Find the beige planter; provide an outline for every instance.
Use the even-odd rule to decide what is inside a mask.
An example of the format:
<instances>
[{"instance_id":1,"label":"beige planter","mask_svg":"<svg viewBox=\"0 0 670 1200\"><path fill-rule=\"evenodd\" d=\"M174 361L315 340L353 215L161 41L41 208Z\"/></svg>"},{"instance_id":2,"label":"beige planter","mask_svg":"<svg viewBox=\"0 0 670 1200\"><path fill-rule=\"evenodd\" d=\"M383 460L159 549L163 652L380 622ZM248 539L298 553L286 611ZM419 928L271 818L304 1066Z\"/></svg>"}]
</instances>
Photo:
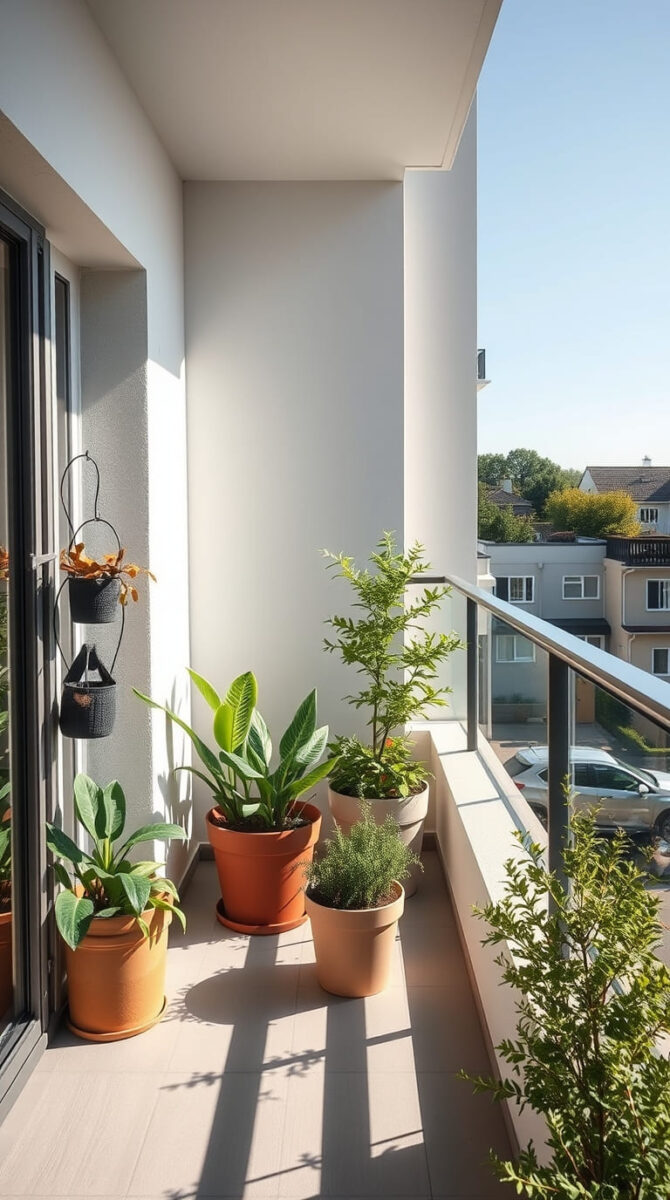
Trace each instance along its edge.
<instances>
[{"instance_id":1,"label":"beige planter","mask_svg":"<svg viewBox=\"0 0 670 1200\"><path fill-rule=\"evenodd\" d=\"M424 824L428 809L429 787L427 783L421 792L405 798L390 799L368 798L368 802L372 804L374 819L377 824L383 824L389 813L399 825L402 840L418 857L421 853ZM335 792L330 787L328 791L329 805L334 818L345 834L349 833L353 824L360 820L360 799ZM413 867L409 876L404 885L406 897L410 897L415 893L421 872L418 867Z\"/></svg>"},{"instance_id":2,"label":"beige planter","mask_svg":"<svg viewBox=\"0 0 670 1200\"><path fill-rule=\"evenodd\" d=\"M399 883L394 883L395 897L389 904L378 908L351 910L325 907L306 895L306 910L311 922L316 958L317 978L322 988L332 994L349 997L365 997L383 991L389 982L397 924L404 908L405 891Z\"/></svg>"}]
</instances>

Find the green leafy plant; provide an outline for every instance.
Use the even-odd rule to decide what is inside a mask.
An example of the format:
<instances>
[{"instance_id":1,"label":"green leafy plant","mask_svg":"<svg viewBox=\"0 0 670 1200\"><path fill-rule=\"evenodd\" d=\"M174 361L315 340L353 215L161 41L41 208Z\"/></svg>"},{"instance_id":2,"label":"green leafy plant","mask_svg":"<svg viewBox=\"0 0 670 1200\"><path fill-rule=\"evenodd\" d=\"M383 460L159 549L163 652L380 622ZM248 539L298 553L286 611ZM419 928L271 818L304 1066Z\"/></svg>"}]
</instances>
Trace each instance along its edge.
<instances>
[{"instance_id":1,"label":"green leafy plant","mask_svg":"<svg viewBox=\"0 0 670 1200\"><path fill-rule=\"evenodd\" d=\"M475 911L490 927L483 944L510 946L498 956L505 982L519 994L516 1035L496 1047L512 1074L503 1080L473 1078L475 1089L532 1108L546 1119L551 1160L541 1165L532 1142L522 1151L517 1162L496 1162L500 1178L516 1185L517 1193L541 1200L660 1200L670 1194L670 1061L656 1046L659 1038L670 1033L670 974L654 953L661 939L658 897L646 890L644 875L631 859L626 835L620 830L610 841L597 838L592 815L574 815L572 823L573 844L564 852L568 889L543 865L541 847L531 844L524 858L506 863L507 884L502 901Z\"/></svg>"},{"instance_id":2,"label":"green leafy plant","mask_svg":"<svg viewBox=\"0 0 670 1200\"><path fill-rule=\"evenodd\" d=\"M315 689L303 700L279 743L279 763L271 770L273 748L267 725L256 707L257 681L252 672L247 672L235 679L222 700L216 690L204 677L189 669L191 679L213 712L213 734L218 749L212 750L187 723L171 710L137 691L136 695L154 708L161 710L189 736L206 771L184 765L176 770L188 770L206 783L223 818L234 827L258 831L283 829L301 819L293 811L296 800L328 774L335 760L331 758L319 763L327 746L328 726L316 727L317 698Z\"/></svg>"},{"instance_id":3,"label":"green leafy plant","mask_svg":"<svg viewBox=\"0 0 670 1200\"><path fill-rule=\"evenodd\" d=\"M407 601L407 591L414 576L431 571L423 548L417 541L405 554L397 549L393 533L385 533L369 560L374 570L357 568L352 558L324 550L330 568L351 585L357 607L363 613L359 618L335 616L326 621L335 631L336 637L324 640L325 650L336 654L366 680L360 692L346 697L356 709L368 708L371 745L366 748L357 737L340 737L330 746L340 761L331 774L331 785L337 792L371 798L404 797L422 789L429 774L423 765L413 761L410 740L391 735L435 706L445 706L449 688L435 685L440 664L464 644L457 634L428 632L422 624L451 592L450 587L424 587L415 601ZM355 776L358 765L364 769L362 777Z\"/></svg>"},{"instance_id":4,"label":"green leafy plant","mask_svg":"<svg viewBox=\"0 0 670 1200\"><path fill-rule=\"evenodd\" d=\"M150 934L142 915L149 909L161 909L173 912L185 929L185 918L178 906L179 897L173 882L157 874L165 864L154 861L132 862L127 855L134 847L148 841L185 840L185 831L176 824L158 823L144 825L122 841L126 817L126 800L120 784L115 780L102 789L86 775L80 773L74 781L74 805L77 818L94 844L90 852L83 850L58 826L47 823L47 845L54 856L54 874L64 890L58 893L55 902L56 923L63 939L74 951L81 942L94 918L108 918L125 915L134 917L145 936ZM69 862L68 871L61 860Z\"/></svg>"},{"instance_id":5,"label":"green leafy plant","mask_svg":"<svg viewBox=\"0 0 670 1200\"><path fill-rule=\"evenodd\" d=\"M375 822L371 804L363 802L361 806L361 819L353 825L349 834L345 836L338 825L332 839L327 840L324 853L304 869L309 892L317 902L329 907L344 909L361 909L374 907L393 899L393 882L401 883L409 875L411 866L417 865L423 869L419 859L402 841L397 823L389 815L382 825Z\"/></svg>"}]
</instances>

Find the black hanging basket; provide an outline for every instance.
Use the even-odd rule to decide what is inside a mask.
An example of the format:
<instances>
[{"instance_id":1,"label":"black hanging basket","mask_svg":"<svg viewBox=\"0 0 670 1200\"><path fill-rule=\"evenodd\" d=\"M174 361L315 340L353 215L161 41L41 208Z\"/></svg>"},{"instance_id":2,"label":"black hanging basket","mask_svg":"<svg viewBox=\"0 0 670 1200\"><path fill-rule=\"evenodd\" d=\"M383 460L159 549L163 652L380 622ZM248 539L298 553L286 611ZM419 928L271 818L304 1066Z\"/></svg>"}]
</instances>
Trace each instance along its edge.
<instances>
[{"instance_id":1,"label":"black hanging basket","mask_svg":"<svg viewBox=\"0 0 670 1200\"><path fill-rule=\"evenodd\" d=\"M60 728L64 736L77 739L107 738L112 732L116 714L116 684L110 673L98 658L95 647L84 643L65 676L60 709ZM99 680L89 679L89 672L98 672Z\"/></svg>"},{"instance_id":2,"label":"black hanging basket","mask_svg":"<svg viewBox=\"0 0 670 1200\"><path fill-rule=\"evenodd\" d=\"M85 579L71 576L68 580L69 601L71 618L74 623L85 624L108 624L116 621L121 607L119 601L121 589L121 581L114 577Z\"/></svg>"}]
</instances>

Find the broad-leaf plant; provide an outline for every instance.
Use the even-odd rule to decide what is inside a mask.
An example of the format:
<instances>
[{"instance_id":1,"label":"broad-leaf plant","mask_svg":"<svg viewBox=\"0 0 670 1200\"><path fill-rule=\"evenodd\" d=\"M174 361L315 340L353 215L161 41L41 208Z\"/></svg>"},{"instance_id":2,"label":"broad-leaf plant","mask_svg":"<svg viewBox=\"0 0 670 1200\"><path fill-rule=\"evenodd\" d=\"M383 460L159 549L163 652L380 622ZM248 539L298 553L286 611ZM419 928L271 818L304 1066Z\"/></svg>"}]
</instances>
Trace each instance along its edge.
<instances>
[{"instance_id":1,"label":"broad-leaf plant","mask_svg":"<svg viewBox=\"0 0 670 1200\"><path fill-rule=\"evenodd\" d=\"M301 703L279 743L278 763L272 767L273 746L267 726L257 707L257 680L250 670L236 678L222 697L204 677L189 668L190 678L213 712L212 725L216 749L210 748L189 725L171 710L137 691L136 695L153 707L162 711L189 736L205 770L187 765L176 769L189 771L203 781L211 791L216 808L228 824L239 829L269 831L287 828L298 819L293 810L297 800L330 772L334 758L319 763L328 743L328 726L317 727L317 700L315 689Z\"/></svg>"},{"instance_id":2,"label":"broad-leaf plant","mask_svg":"<svg viewBox=\"0 0 670 1200\"><path fill-rule=\"evenodd\" d=\"M411 742L404 734L406 724L425 715L432 707L445 705L450 688L437 684L438 669L463 643L456 633L430 632L424 624L452 589L445 586L425 586L409 599L409 589L417 576L430 572L423 545L417 542L405 553L397 548L393 533L385 532L370 558L371 569L357 567L352 557L323 550L329 568L351 585L357 616L334 616L327 620L335 635L324 640L324 650L339 656L344 664L355 668L363 683L359 692L345 697L355 708L368 710L369 745L354 736L340 736L331 747L339 762L330 779L333 790L366 799L404 797L422 790L428 776L424 765L414 761Z\"/></svg>"},{"instance_id":3,"label":"broad-leaf plant","mask_svg":"<svg viewBox=\"0 0 670 1200\"><path fill-rule=\"evenodd\" d=\"M142 826L127 837L123 837L126 820L126 799L120 784L115 780L103 788L84 774L78 774L74 783L74 805L77 818L91 840L91 850L83 850L58 826L47 823L47 845L54 856L54 874L62 889L55 899L55 917L60 934L71 949L75 951L85 936L94 917L104 919L119 916L133 916L145 936L150 936L144 916L147 910L160 909L172 912L185 929L185 916L178 906L179 897L173 882L159 874L165 864L155 861L131 861L129 856L134 847L149 841L185 840L187 834L179 825L159 822Z\"/></svg>"}]
</instances>

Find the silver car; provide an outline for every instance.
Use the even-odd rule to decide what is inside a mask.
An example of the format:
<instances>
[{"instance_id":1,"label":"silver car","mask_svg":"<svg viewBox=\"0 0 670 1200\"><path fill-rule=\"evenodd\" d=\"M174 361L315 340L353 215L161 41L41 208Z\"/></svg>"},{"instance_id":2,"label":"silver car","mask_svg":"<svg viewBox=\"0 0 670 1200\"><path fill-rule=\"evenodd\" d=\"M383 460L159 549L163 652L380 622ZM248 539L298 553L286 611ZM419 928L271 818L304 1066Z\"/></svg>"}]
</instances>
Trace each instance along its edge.
<instances>
[{"instance_id":1,"label":"silver car","mask_svg":"<svg viewBox=\"0 0 670 1200\"><path fill-rule=\"evenodd\" d=\"M606 751L588 747L571 747L570 755L576 809L595 809L597 826L604 829L622 828L632 832L653 834L670 843L670 773L638 768L621 762ZM519 749L514 757L504 765L531 808L546 822L548 798L548 746L530 746Z\"/></svg>"}]
</instances>

